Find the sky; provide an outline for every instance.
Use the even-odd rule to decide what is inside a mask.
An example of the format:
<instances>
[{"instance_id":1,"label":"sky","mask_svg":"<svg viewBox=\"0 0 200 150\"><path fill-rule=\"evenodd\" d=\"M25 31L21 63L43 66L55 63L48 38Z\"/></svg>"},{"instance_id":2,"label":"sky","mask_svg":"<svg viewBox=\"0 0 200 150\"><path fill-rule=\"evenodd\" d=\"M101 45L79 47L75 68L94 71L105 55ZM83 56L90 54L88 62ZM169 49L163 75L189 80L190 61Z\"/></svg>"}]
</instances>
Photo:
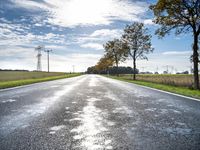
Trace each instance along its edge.
<instances>
[{"instance_id":1,"label":"sky","mask_svg":"<svg viewBox=\"0 0 200 150\"><path fill-rule=\"evenodd\" d=\"M37 53L34 49L39 45L43 45L46 49L50 49L54 50L50 54L50 71L72 72L74 67L76 72L82 72L87 70L87 67L95 65L104 53L103 45L109 40L113 40L115 38L120 38L126 25L130 25L134 22L142 22L149 30L149 34L152 34L152 45L154 49L154 53L148 55L149 60L137 60L137 68L141 71L156 71L163 72L168 64L170 72L190 70L191 65L189 59L192 52L191 48L192 42L192 35L188 33L176 36L173 33L160 40L154 33L159 26L153 23L153 15L149 8L149 4L154 4L157 0L70 0L0 0L0 69L17 69L36 70L37 66ZM47 71L47 55L44 51L42 54L42 70ZM127 60L126 62L119 64L122 66L132 66L132 60Z\"/></svg>"}]
</instances>

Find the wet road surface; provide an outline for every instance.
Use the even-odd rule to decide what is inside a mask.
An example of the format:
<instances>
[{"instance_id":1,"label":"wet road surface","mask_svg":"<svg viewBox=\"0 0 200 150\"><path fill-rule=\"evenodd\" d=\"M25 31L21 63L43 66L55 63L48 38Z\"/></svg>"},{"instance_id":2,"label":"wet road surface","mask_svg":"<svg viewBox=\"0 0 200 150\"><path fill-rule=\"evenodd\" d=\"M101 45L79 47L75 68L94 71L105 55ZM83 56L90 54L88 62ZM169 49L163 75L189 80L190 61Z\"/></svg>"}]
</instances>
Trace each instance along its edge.
<instances>
[{"instance_id":1,"label":"wet road surface","mask_svg":"<svg viewBox=\"0 0 200 150\"><path fill-rule=\"evenodd\" d=\"M84 75L82 76L31 85L14 89L0 91L0 149L3 150L52 150L88 150L102 149L151 150L200 150L200 102L141 87L133 84L115 80L96 75Z\"/></svg>"}]
</instances>

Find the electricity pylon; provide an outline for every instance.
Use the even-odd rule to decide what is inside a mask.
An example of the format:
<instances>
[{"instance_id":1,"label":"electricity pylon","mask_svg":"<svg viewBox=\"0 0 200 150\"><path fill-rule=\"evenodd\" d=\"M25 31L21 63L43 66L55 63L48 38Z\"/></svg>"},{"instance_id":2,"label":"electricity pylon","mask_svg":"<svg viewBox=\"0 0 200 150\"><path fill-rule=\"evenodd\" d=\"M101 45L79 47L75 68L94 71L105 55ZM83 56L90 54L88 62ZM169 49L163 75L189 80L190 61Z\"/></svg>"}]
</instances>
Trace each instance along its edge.
<instances>
[{"instance_id":1,"label":"electricity pylon","mask_svg":"<svg viewBox=\"0 0 200 150\"><path fill-rule=\"evenodd\" d=\"M38 52L38 53L36 57L37 57L37 71L42 71L42 67L41 62L42 52L43 46L39 46L34 49Z\"/></svg>"}]
</instances>

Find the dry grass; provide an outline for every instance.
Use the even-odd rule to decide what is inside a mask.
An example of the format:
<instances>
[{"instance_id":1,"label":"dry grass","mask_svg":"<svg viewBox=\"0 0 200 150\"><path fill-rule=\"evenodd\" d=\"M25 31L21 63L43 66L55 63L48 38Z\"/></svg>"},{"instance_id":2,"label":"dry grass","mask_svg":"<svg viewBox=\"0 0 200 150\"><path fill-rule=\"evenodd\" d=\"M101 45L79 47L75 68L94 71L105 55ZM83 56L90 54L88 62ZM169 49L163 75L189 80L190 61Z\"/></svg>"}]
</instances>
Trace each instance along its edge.
<instances>
[{"instance_id":1,"label":"dry grass","mask_svg":"<svg viewBox=\"0 0 200 150\"><path fill-rule=\"evenodd\" d=\"M140 74L136 76L136 79L140 81L145 81L149 82L162 84L175 86L182 87L193 88L193 75L185 75L181 74L177 75L144 75ZM132 79L132 75L121 75L121 77L123 77L127 79Z\"/></svg>"},{"instance_id":2,"label":"dry grass","mask_svg":"<svg viewBox=\"0 0 200 150\"><path fill-rule=\"evenodd\" d=\"M132 83L145 86L161 90L170 92L183 95L186 96L187 96L200 99L200 91L198 90L190 89L186 87L175 86L162 84L144 81L134 80L130 79L130 75L126 75L124 78L124 76L120 77L112 76L107 76L107 77L123 81ZM157 76L155 75L154 75L155 77ZM149 76L148 74L147 76ZM180 76L179 74L178 76Z\"/></svg>"}]
</instances>

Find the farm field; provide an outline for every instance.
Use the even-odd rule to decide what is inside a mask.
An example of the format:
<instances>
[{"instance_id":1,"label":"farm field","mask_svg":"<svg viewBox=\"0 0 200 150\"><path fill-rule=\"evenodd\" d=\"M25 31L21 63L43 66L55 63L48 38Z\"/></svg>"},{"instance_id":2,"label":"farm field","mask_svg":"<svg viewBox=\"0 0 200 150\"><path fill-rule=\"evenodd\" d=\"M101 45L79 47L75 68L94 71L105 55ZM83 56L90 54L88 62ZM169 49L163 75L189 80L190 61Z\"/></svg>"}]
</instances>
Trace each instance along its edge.
<instances>
[{"instance_id":1,"label":"farm field","mask_svg":"<svg viewBox=\"0 0 200 150\"><path fill-rule=\"evenodd\" d=\"M120 75L119 77L115 76L106 76L108 77L119 80L136 84L140 85L157 89L161 90L178 94L186 96L195 98L200 99L200 91L198 90L194 90L192 85L193 81L192 79L193 79L192 75L152 75L140 75L142 74L137 75L136 80L132 80L132 75L128 74L129 75Z\"/></svg>"},{"instance_id":2,"label":"farm field","mask_svg":"<svg viewBox=\"0 0 200 150\"><path fill-rule=\"evenodd\" d=\"M0 89L14 87L24 85L41 82L48 81L65 78L74 77L79 75L81 75L77 73L73 74L69 74L60 72L49 72L51 73L45 72L37 72L19 71L0 71Z\"/></svg>"},{"instance_id":3,"label":"farm field","mask_svg":"<svg viewBox=\"0 0 200 150\"><path fill-rule=\"evenodd\" d=\"M153 74L149 75L148 73L148 75L144 74L138 74L137 76L136 74L136 79L140 81L145 81L149 82L162 84L174 86L183 87L191 88L192 90L193 86L193 75L177 74L165 74L167 75L161 74L157 74L159 75ZM132 75L128 74L124 75L120 75L120 77L122 77L126 79L132 79Z\"/></svg>"},{"instance_id":4,"label":"farm field","mask_svg":"<svg viewBox=\"0 0 200 150\"><path fill-rule=\"evenodd\" d=\"M56 72L49 72L51 73L45 72L30 72L26 71L28 72L24 71L0 71L0 82L7 81L21 80L28 79L35 79L47 77L58 76L64 75L66 73Z\"/></svg>"}]
</instances>

